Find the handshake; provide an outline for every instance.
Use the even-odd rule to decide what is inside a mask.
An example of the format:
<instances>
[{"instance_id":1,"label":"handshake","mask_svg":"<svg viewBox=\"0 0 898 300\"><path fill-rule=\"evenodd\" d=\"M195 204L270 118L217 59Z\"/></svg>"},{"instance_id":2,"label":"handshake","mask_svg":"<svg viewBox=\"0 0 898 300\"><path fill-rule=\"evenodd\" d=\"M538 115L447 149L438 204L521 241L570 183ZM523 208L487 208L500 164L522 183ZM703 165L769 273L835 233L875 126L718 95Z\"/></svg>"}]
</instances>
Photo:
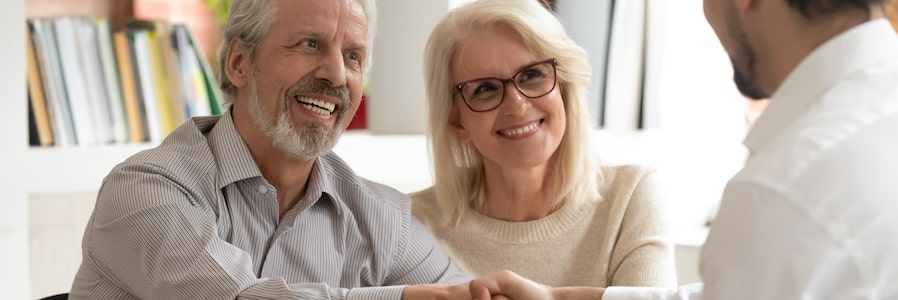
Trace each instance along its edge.
<instances>
[{"instance_id":1,"label":"handshake","mask_svg":"<svg viewBox=\"0 0 898 300\"><path fill-rule=\"evenodd\" d=\"M523 277L511 271L498 271L472 280L468 282L449 286L439 285L419 285L407 287L403 292L402 300L421 299L446 299L450 300L465 299L489 300L493 299L536 300L564 300L583 299L600 300L605 288L591 287L553 287L538 283Z\"/></svg>"}]
</instances>

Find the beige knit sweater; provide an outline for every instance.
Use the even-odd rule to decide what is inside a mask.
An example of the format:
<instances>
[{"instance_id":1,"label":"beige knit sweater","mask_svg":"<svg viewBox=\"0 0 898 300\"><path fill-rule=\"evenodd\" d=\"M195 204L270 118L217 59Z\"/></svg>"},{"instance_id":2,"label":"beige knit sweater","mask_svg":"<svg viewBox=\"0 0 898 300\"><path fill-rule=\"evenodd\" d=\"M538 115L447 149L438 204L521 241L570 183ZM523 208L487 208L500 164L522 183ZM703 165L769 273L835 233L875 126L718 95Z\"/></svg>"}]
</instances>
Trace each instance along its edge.
<instances>
[{"instance_id":1,"label":"beige knit sweater","mask_svg":"<svg viewBox=\"0 0 898 300\"><path fill-rule=\"evenodd\" d=\"M628 165L602 168L604 178L601 187L599 201L590 201L577 207L567 204L541 219L525 222L509 222L491 218L469 208L458 227L441 224L433 190L429 188L413 194L413 214L430 229L459 268L475 276L488 274L494 271L507 269L539 282L553 286L639 286L676 287L673 245L665 209L658 193L654 172L642 167Z\"/></svg>"}]
</instances>

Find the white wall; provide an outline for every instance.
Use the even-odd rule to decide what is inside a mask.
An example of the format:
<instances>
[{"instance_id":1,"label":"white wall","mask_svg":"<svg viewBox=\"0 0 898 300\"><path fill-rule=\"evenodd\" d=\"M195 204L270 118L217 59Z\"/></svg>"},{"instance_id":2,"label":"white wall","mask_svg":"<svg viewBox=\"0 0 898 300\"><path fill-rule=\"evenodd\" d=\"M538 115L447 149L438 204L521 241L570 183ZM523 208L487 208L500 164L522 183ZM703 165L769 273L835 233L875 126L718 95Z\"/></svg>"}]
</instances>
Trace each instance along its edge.
<instances>
[{"instance_id":1,"label":"white wall","mask_svg":"<svg viewBox=\"0 0 898 300\"><path fill-rule=\"evenodd\" d=\"M367 106L369 129L373 134L423 134L426 129L426 116L423 72L422 63L424 47L431 31L436 24L448 10L449 4L447 0L379 0L378 5L378 31L374 43L374 64L371 70Z\"/></svg>"},{"instance_id":2,"label":"white wall","mask_svg":"<svg viewBox=\"0 0 898 300\"><path fill-rule=\"evenodd\" d=\"M725 183L741 166L745 153L741 144L745 129L744 119L745 103L732 82L732 71L729 60L703 15L702 0L681 0L672 5L660 0L649 0L652 32L648 41L651 64L648 74L654 77L645 81L653 85L650 92L659 101L658 128L640 131L618 130L602 130L598 136L600 155L611 161L643 163L657 167L661 172L667 190L666 194L674 204L676 220L685 226L700 226L708 212L719 199ZM556 8L570 35L589 52L593 71L592 84L602 80L601 64L593 60L598 57L605 57L600 40L607 39L607 32L595 29L599 22L608 22L589 18L602 18L606 0L558 0Z\"/></svg>"},{"instance_id":3,"label":"white wall","mask_svg":"<svg viewBox=\"0 0 898 300\"><path fill-rule=\"evenodd\" d=\"M5 0L0 12L0 46L0 72L0 90L3 94L3 109L0 109L0 124L13 124L0 129L5 131L0 140L0 168L10 170L6 172L0 172L0 185L2 192L0 196L0 256L0 267L0 293L4 299L28 299L28 290L20 287L27 287L30 276L28 266L28 228L22 224L27 224L27 203L23 200L25 192L15 187L15 183L20 182L15 171L24 168L17 161L24 155L27 144L27 115L22 111L27 111L25 73L25 53L24 0Z\"/></svg>"},{"instance_id":4,"label":"white wall","mask_svg":"<svg viewBox=\"0 0 898 300\"><path fill-rule=\"evenodd\" d=\"M600 119L598 100L605 92L604 88L605 76L604 70L606 65L607 47L607 42L609 35L611 0L557 0L555 6L556 13L564 25L567 32L579 45L585 49L589 56L589 62L593 72L587 89L588 94L590 114Z\"/></svg>"},{"instance_id":5,"label":"white wall","mask_svg":"<svg viewBox=\"0 0 898 300\"><path fill-rule=\"evenodd\" d=\"M719 201L725 184L733 174L741 168L746 153L741 143L746 129L744 119L747 103L736 89L732 81L732 69L728 57L704 17L701 0L681 0L667 6L665 46L660 63L658 90L660 106L660 134L664 148L656 149L663 157L662 171L667 173L665 178L667 189L678 205L676 212L681 224L697 225L702 222L709 209Z\"/></svg>"}]
</instances>

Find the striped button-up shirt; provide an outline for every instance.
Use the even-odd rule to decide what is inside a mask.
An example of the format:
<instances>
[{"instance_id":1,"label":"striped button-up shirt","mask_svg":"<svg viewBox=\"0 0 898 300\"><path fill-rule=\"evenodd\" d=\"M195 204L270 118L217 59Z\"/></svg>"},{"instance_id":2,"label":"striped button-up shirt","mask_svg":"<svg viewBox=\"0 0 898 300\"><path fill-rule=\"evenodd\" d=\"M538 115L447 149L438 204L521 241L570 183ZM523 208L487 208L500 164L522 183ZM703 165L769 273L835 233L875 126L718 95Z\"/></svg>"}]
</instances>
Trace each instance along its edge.
<instances>
[{"instance_id":1,"label":"striped button-up shirt","mask_svg":"<svg viewBox=\"0 0 898 300\"><path fill-rule=\"evenodd\" d=\"M83 240L83 261L74 281L70 297L78 299L399 299L404 285L428 283L459 283L469 278L457 271L426 228L410 215L410 200L403 193L359 177L333 152L319 157L310 174L305 195L280 220L276 189L264 179L234 125L229 111L222 116L196 118L175 130L159 147L139 153L114 168L104 181Z\"/></svg>"}]
</instances>

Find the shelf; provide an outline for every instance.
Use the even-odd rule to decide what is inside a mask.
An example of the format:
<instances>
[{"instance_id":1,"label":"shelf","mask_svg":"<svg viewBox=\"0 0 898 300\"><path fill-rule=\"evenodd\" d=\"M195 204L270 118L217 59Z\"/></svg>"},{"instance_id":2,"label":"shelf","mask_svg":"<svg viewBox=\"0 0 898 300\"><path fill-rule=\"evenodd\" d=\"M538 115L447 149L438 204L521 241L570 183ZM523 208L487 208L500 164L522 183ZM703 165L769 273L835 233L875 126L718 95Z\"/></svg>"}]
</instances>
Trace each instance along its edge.
<instances>
[{"instance_id":1,"label":"shelf","mask_svg":"<svg viewBox=\"0 0 898 300\"><path fill-rule=\"evenodd\" d=\"M27 18L42 17L49 17L67 15L100 16L107 16L112 10L112 8L116 1L106 0L96 0L92 1L76 0L25 0L25 14Z\"/></svg>"},{"instance_id":2,"label":"shelf","mask_svg":"<svg viewBox=\"0 0 898 300\"><path fill-rule=\"evenodd\" d=\"M72 15L82 16L105 17L109 18L114 28L119 28L131 17L133 9L133 0L92 0L88 1L82 0L24 0L25 4L25 18L31 18L54 17Z\"/></svg>"},{"instance_id":3,"label":"shelf","mask_svg":"<svg viewBox=\"0 0 898 300\"><path fill-rule=\"evenodd\" d=\"M21 180L25 185L25 189L36 194L46 194L84 192L89 192L98 190L103 179L113 167L135 153L153 147L155 143L147 143L143 144L135 144L86 147L64 147L28 148L25 152L25 165L32 167L24 168Z\"/></svg>"}]
</instances>

